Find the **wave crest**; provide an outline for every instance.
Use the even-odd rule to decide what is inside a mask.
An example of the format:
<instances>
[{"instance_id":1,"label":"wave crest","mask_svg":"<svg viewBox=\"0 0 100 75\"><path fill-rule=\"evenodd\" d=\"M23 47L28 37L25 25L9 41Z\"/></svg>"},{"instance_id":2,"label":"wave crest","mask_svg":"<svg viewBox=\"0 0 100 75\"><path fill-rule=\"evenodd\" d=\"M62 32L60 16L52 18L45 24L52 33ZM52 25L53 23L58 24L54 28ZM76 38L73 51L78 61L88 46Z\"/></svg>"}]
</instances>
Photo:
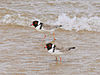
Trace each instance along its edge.
<instances>
[{"instance_id":1,"label":"wave crest","mask_svg":"<svg viewBox=\"0 0 100 75\"><path fill-rule=\"evenodd\" d=\"M65 15L67 14L63 14L59 15L57 20L55 24L58 25L63 25L63 28L66 30L70 30L70 31L74 29L74 30L78 31L82 30L95 31L100 32L100 17L94 16L96 17L89 17L91 18L83 17L80 18L76 17L71 18L67 16Z\"/></svg>"},{"instance_id":2,"label":"wave crest","mask_svg":"<svg viewBox=\"0 0 100 75\"><path fill-rule=\"evenodd\" d=\"M0 19L0 24L3 25L11 24L20 25L26 26L30 24L30 22L32 19L27 18L29 17L21 16L21 14L11 14L13 15L9 14L7 14Z\"/></svg>"},{"instance_id":3,"label":"wave crest","mask_svg":"<svg viewBox=\"0 0 100 75\"><path fill-rule=\"evenodd\" d=\"M100 32L100 17L95 16L93 17L88 17L90 18L86 17L82 17L78 18L80 17L75 17L71 18L67 16L65 15L67 14L61 14L61 16L60 14L55 22L54 19L51 23L51 21L48 21L47 25L49 22L49 25L63 25L63 27L62 28L66 30L71 30L69 31L74 30L78 31L82 30L93 31ZM39 20L40 22L40 20L35 18L35 17L30 18L26 16L22 16L21 14L7 14L3 16L0 20L0 24L3 25L9 25L7 24L13 25L11 24L15 25L30 26L30 24L31 24L33 20Z\"/></svg>"}]
</instances>

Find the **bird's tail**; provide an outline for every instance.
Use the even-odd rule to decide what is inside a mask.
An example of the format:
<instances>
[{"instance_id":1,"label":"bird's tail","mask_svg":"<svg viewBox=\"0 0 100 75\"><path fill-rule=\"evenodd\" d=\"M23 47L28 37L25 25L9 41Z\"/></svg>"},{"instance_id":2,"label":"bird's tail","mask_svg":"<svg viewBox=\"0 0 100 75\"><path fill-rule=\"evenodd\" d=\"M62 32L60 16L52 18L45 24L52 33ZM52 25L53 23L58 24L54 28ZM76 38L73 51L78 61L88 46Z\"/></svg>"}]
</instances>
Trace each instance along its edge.
<instances>
[{"instance_id":1,"label":"bird's tail","mask_svg":"<svg viewBox=\"0 0 100 75\"><path fill-rule=\"evenodd\" d=\"M61 28L63 26L61 25L57 25L56 28Z\"/></svg>"},{"instance_id":2,"label":"bird's tail","mask_svg":"<svg viewBox=\"0 0 100 75\"><path fill-rule=\"evenodd\" d=\"M75 49L77 47L72 47L68 48L68 51L72 49Z\"/></svg>"}]
</instances>

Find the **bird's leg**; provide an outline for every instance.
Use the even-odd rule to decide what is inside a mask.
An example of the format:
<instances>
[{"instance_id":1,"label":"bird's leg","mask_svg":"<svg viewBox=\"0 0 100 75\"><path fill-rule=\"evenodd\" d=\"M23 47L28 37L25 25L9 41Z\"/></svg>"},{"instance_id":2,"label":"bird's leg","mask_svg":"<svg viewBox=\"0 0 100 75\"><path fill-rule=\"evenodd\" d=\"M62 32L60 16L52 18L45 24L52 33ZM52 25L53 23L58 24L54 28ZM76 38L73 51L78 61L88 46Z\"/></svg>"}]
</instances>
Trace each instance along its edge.
<instances>
[{"instance_id":1,"label":"bird's leg","mask_svg":"<svg viewBox=\"0 0 100 75\"><path fill-rule=\"evenodd\" d=\"M45 45L45 42L46 34L44 34L44 38L43 38L41 46Z\"/></svg>"},{"instance_id":2,"label":"bird's leg","mask_svg":"<svg viewBox=\"0 0 100 75\"><path fill-rule=\"evenodd\" d=\"M57 55L56 57L56 61L58 61Z\"/></svg>"},{"instance_id":3,"label":"bird's leg","mask_svg":"<svg viewBox=\"0 0 100 75\"><path fill-rule=\"evenodd\" d=\"M53 35L54 41L56 40L55 37L55 33L53 31Z\"/></svg>"},{"instance_id":4,"label":"bird's leg","mask_svg":"<svg viewBox=\"0 0 100 75\"><path fill-rule=\"evenodd\" d=\"M60 56L60 63L62 59Z\"/></svg>"}]
</instances>

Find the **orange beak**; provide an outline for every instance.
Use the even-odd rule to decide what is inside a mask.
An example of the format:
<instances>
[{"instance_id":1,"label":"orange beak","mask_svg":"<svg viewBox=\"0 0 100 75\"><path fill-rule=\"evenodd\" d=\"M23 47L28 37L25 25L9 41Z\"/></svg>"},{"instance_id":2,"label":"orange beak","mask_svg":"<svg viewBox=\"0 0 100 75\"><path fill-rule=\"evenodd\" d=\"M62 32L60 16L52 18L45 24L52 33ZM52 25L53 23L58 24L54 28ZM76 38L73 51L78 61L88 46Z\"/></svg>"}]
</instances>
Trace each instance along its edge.
<instances>
[{"instance_id":1,"label":"orange beak","mask_svg":"<svg viewBox=\"0 0 100 75\"><path fill-rule=\"evenodd\" d=\"M43 47L46 48L47 48L47 46Z\"/></svg>"}]
</instances>

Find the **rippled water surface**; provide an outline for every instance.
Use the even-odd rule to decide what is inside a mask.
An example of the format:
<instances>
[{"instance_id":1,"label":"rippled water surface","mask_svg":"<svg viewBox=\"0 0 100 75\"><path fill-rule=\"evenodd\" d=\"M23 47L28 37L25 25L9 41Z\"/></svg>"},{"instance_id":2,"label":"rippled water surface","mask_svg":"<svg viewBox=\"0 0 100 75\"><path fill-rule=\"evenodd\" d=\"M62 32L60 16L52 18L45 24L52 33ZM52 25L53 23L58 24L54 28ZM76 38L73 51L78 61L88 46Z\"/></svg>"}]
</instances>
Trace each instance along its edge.
<instances>
[{"instance_id":1,"label":"rippled water surface","mask_svg":"<svg viewBox=\"0 0 100 75\"><path fill-rule=\"evenodd\" d=\"M0 75L99 75L100 71L100 43L100 1L98 0L29 0L1 0L0 3ZM50 55L44 48L41 44L45 33L47 36L46 41L51 41L53 38L52 34L47 32L41 32L37 31L31 27L29 26L31 25L33 20L38 20L44 23L44 25L51 25L49 26L56 25L63 25L62 29L56 29L55 34L56 39L55 43L57 47L62 47L66 48L74 46L77 48L74 50L69 51L66 55L62 55L62 62L58 61L56 61L55 56Z\"/></svg>"},{"instance_id":2,"label":"rippled water surface","mask_svg":"<svg viewBox=\"0 0 100 75\"><path fill-rule=\"evenodd\" d=\"M39 75L64 75L68 74L71 75L85 75L83 74L90 75L98 75L100 72L100 53L99 55L100 49L99 51L100 45L100 38L100 33L90 32L84 31L76 32L70 31L66 31L59 29L56 31L56 42L55 42L58 47L62 46L66 48L73 46L77 47L76 48L76 49L69 52L65 55L62 56L62 62L58 61L56 61L54 56L52 56L41 46L41 42L43 38L43 33L33 30L32 28L20 26L0 26L0 74L3 75L34 75L32 74ZM48 33L45 33L49 36L48 37L53 37L49 35L48 34ZM51 40L48 38L47 38L47 40Z\"/></svg>"}]
</instances>

